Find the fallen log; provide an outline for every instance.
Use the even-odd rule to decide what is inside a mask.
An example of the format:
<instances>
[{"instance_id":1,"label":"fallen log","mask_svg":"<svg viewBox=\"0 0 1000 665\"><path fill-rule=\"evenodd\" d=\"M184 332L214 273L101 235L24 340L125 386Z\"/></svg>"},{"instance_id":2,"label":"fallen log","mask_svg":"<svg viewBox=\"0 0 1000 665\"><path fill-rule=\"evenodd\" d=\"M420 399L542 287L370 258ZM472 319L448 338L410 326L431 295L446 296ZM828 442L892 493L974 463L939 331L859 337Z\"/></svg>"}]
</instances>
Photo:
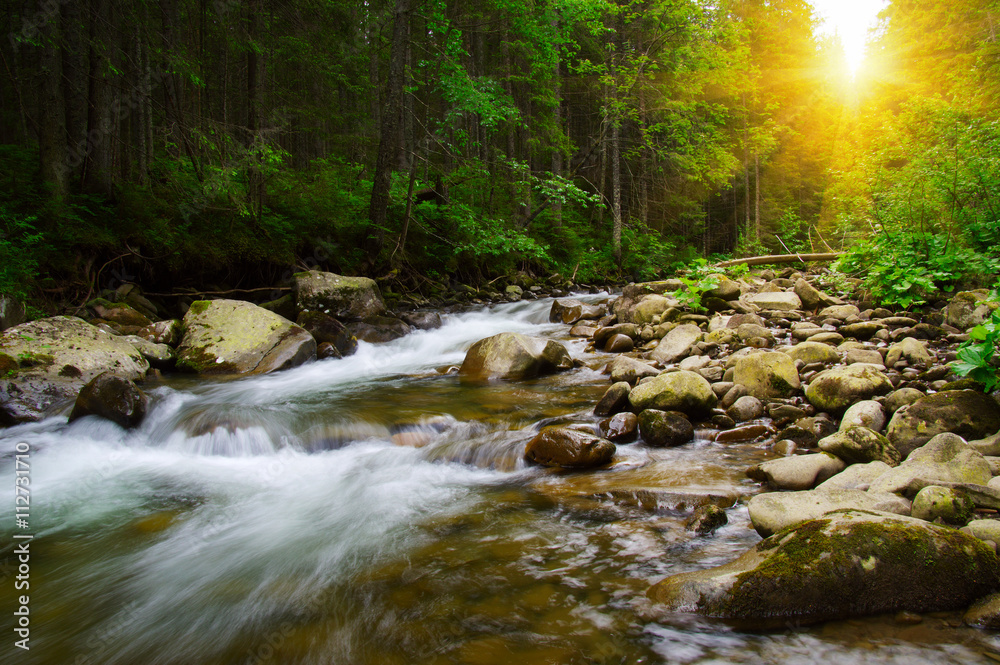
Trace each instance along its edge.
<instances>
[{"instance_id":1,"label":"fallen log","mask_svg":"<svg viewBox=\"0 0 1000 665\"><path fill-rule=\"evenodd\" d=\"M802 262L833 261L844 253L841 252L835 252L831 253L805 254L772 255L752 257L732 260L715 264L719 267L726 267L744 264L750 266Z\"/></svg>"}]
</instances>

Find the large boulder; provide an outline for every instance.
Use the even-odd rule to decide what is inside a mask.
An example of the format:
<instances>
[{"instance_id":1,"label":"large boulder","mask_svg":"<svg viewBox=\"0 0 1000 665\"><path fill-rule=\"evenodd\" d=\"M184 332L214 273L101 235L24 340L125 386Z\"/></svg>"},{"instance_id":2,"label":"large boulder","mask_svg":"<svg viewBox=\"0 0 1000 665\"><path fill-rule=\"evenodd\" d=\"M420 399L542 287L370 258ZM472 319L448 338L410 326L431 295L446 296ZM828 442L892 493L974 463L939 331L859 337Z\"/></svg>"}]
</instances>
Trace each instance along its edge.
<instances>
[{"instance_id":1,"label":"large boulder","mask_svg":"<svg viewBox=\"0 0 1000 665\"><path fill-rule=\"evenodd\" d=\"M545 429L533 438L526 446L525 457L530 461L544 466L573 469L598 467L608 464L613 458L616 448L612 442L581 431L565 428L554 427Z\"/></svg>"},{"instance_id":2,"label":"large boulder","mask_svg":"<svg viewBox=\"0 0 1000 665\"><path fill-rule=\"evenodd\" d=\"M835 413L842 412L856 402L870 399L875 396L886 394L892 390L892 383L881 371L869 365L856 364L825 370L814 377L806 389L805 394L810 403L819 410Z\"/></svg>"},{"instance_id":3,"label":"large boulder","mask_svg":"<svg viewBox=\"0 0 1000 665\"><path fill-rule=\"evenodd\" d=\"M767 538L733 562L720 567L672 576L654 585L647 594L664 612L693 612L734 622L741 629L768 629L794 622L799 624L902 611L921 612L957 610L1000 588L1000 558L981 541L953 529L907 517L850 511L825 516Z\"/></svg>"},{"instance_id":4,"label":"large boulder","mask_svg":"<svg viewBox=\"0 0 1000 665\"><path fill-rule=\"evenodd\" d=\"M150 319L127 303L120 302L114 303L101 298L89 302L88 306L94 311L99 318L122 326L137 328L143 328L153 323Z\"/></svg>"},{"instance_id":5,"label":"large boulder","mask_svg":"<svg viewBox=\"0 0 1000 665\"><path fill-rule=\"evenodd\" d=\"M748 503L748 510L752 525L761 536L766 537L783 530L835 511L848 509L910 515L911 502L894 494L882 492L870 492L858 489L815 489L802 491L774 492L755 495Z\"/></svg>"},{"instance_id":6,"label":"large boulder","mask_svg":"<svg viewBox=\"0 0 1000 665\"><path fill-rule=\"evenodd\" d=\"M385 313L385 306L379 288L373 280L363 277L351 277L313 270L295 274L293 290L299 310L320 311L342 320L359 320L369 316L377 316Z\"/></svg>"},{"instance_id":7,"label":"large boulder","mask_svg":"<svg viewBox=\"0 0 1000 665\"><path fill-rule=\"evenodd\" d=\"M822 451L830 453L851 464L859 463L863 464L875 461L880 461L892 467L898 465L902 460L900 453L884 436L866 427L853 427L848 429L839 431L820 440L818 445Z\"/></svg>"},{"instance_id":8,"label":"large boulder","mask_svg":"<svg viewBox=\"0 0 1000 665\"><path fill-rule=\"evenodd\" d=\"M549 316L550 322L569 324L575 323L581 320L590 320L599 319L607 313L606 307L602 305L589 305L575 299L558 299L553 301Z\"/></svg>"},{"instance_id":9,"label":"large boulder","mask_svg":"<svg viewBox=\"0 0 1000 665\"><path fill-rule=\"evenodd\" d=\"M799 297L793 292L770 292L751 295L746 299L753 305L764 310L789 311L798 310L802 309L802 303Z\"/></svg>"},{"instance_id":10,"label":"large boulder","mask_svg":"<svg viewBox=\"0 0 1000 665\"><path fill-rule=\"evenodd\" d=\"M887 427L886 436L904 456L921 446L940 433L952 432L968 440L981 439L1000 431L1000 404L990 396L974 390L944 391L922 397L912 404L897 409Z\"/></svg>"},{"instance_id":11,"label":"large boulder","mask_svg":"<svg viewBox=\"0 0 1000 665\"><path fill-rule=\"evenodd\" d=\"M733 380L737 384L745 386L751 395L760 399L779 397L788 397L801 387L798 371L793 361L787 354L778 352L763 352L753 354L740 359L736 362Z\"/></svg>"},{"instance_id":12,"label":"large boulder","mask_svg":"<svg viewBox=\"0 0 1000 665\"><path fill-rule=\"evenodd\" d=\"M88 415L97 416L114 422L126 429L138 426L146 414L148 399L132 380L126 379L109 372L102 372L82 388L77 398L69 418L69 423Z\"/></svg>"},{"instance_id":13,"label":"large boulder","mask_svg":"<svg viewBox=\"0 0 1000 665\"><path fill-rule=\"evenodd\" d=\"M936 436L920 448L915 450L897 467L889 471L872 483L870 490L903 493L913 490L916 481L933 484L962 483L977 485L986 485L992 477L989 463L981 454L973 449L960 437L951 433L944 433Z\"/></svg>"},{"instance_id":14,"label":"large boulder","mask_svg":"<svg viewBox=\"0 0 1000 665\"><path fill-rule=\"evenodd\" d=\"M356 352L358 347L358 339L342 323L329 315L316 311L302 311L295 322L312 335L318 345L327 344L331 345L336 352L333 356L342 357L350 356Z\"/></svg>"},{"instance_id":15,"label":"large boulder","mask_svg":"<svg viewBox=\"0 0 1000 665\"><path fill-rule=\"evenodd\" d=\"M193 302L183 320L185 333L178 349L177 368L182 371L195 372L201 374L262 374L297 366L316 357L316 342L308 332L285 318L248 302L232 300L214 300Z\"/></svg>"},{"instance_id":16,"label":"large boulder","mask_svg":"<svg viewBox=\"0 0 1000 665\"><path fill-rule=\"evenodd\" d=\"M0 366L5 370L0 376L0 426L40 420L75 399L82 387L99 374L109 371L124 379L142 380L150 368L148 362L137 349L126 341L75 317L59 316L21 324L5 331L0 337Z\"/></svg>"},{"instance_id":17,"label":"large boulder","mask_svg":"<svg viewBox=\"0 0 1000 665\"><path fill-rule=\"evenodd\" d=\"M679 411L687 415L695 417L707 415L718 403L718 398L708 381L699 374L691 371L665 372L650 380L641 383L631 390L628 399L636 411L652 408L664 411Z\"/></svg>"},{"instance_id":18,"label":"large boulder","mask_svg":"<svg viewBox=\"0 0 1000 665\"><path fill-rule=\"evenodd\" d=\"M688 419L680 413L653 409L645 409L638 415L638 425L640 436L648 445L656 447L673 447L683 445L694 439L694 428Z\"/></svg>"},{"instance_id":19,"label":"large boulder","mask_svg":"<svg viewBox=\"0 0 1000 665\"><path fill-rule=\"evenodd\" d=\"M573 362L566 348L561 344L552 340L515 333L502 333L477 341L468 351L459 372L462 377L474 380L516 380L536 377L572 367Z\"/></svg>"},{"instance_id":20,"label":"large boulder","mask_svg":"<svg viewBox=\"0 0 1000 665\"><path fill-rule=\"evenodd\" d=\"M670 364L682 359L690 354L694 345L702 339L704 333L697 325L689 324L683 324L670 331L659 343L650 355L652 359L663 364Z\"/></svg>"},{"instance_id":21,"label":"large boulder","mask_svg":"<svg viewBox=\"0 0 1000 665\"><path fill-rule=\"evenodd\" d=\"M350 321L346 326L348 333L360 340L371 343L384 343L406 336L410 331L410 326L400 319L393 317L372 315L364 317L361 321Z\"/></svg>"}]
</instances>

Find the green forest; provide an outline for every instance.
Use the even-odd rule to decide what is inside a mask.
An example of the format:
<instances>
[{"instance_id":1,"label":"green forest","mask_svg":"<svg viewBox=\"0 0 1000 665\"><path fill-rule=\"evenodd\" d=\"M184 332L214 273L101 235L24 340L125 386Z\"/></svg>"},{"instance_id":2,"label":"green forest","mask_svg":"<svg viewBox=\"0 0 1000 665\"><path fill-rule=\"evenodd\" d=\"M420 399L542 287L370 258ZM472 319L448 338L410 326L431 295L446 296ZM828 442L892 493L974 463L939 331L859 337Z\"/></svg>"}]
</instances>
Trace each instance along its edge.
<instances>
[{"instance_id":1,"label":"green forest","mask_svg":"<svg viewBox=\"0 0 1000 665\"><path fill-rule=\"evenodd\" d=\"M668 276L703 259L780 253L847 251L837 270L861 275L877 301L902 307L920 305L930 291L960 284L993 285L1000 257L1000 0L889 0L870 36L868 64L853 77L838 39L822 32L816 10L804 0L11 0L0 13L0 291L28 301L42 311L85 302L116 282L131 280L150 290L271 287L304 267L378 278L395 290L425 290L438 283L482 284L519 271L542 277L556 273L580 283L619 283Z\"/></svg>"}]
</instances>

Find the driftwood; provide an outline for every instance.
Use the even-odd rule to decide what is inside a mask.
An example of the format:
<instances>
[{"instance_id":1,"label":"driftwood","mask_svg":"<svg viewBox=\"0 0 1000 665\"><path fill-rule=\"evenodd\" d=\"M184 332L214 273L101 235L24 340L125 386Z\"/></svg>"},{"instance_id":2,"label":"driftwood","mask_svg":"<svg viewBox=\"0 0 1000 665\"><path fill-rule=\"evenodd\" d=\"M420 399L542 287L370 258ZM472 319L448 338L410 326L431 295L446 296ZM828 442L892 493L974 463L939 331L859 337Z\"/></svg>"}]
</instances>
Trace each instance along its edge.
<instances>
[{"instance_id":1,"label":"driftwood","mask_svg":"<svg viewBox=\"0 0 1000 665\"><path fill-rule=\"evenodd\" d=\"M844 254L836 251L832 253L806 254L773 255L752 257L732 260L715 264L719 267L726 267L743 264L750 266L802 262L831 261Z\"/></svg>"}]
</instances>

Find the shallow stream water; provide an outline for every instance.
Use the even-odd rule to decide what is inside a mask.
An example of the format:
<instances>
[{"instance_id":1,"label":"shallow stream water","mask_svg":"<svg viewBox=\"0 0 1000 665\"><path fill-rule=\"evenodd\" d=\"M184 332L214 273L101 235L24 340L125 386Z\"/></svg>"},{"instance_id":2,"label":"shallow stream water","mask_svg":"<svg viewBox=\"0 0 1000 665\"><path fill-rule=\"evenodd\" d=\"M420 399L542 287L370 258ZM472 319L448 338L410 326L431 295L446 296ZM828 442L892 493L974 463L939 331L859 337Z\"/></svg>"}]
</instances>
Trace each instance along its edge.
<instances>
[{"instance_id":1,"label":"shallow stream water","mask_svg":"<svg viewBox=\"0 0 1000 665\"><path fill-rule=\"evenodd\" d=\"M64 416L0 431L0 510L4 663L171 665L278 663L358 665L394 664L708 663L1000 663L1000 638L960 626L960 614L927 615L916 625L885 616L751 635L691 617L652 621L644 594L649 585L670 574L727 563L758 541L740 501L761 489L743 476L746 467L772 456L765 442L726 445L703 438L667 451L623 444L612 470L564 474L525 465L523 445L545 424L598 422L591 410L609 383L599 371L611 356L590 352L561 325L547 323L551 301L541 299L445 316L444 327L378 346L362 343L356 356L322 361L273 375L227 381L174 379L149 388L151 410L141 428L130 432L89 417L68 425ZM552 377L515 383L464 385L452 371L474 341L506 330L550 336L563 341L584 366ZM31 651L16 650L10 621L19 594L14 587L14 453L20 443L30 447ZM694 504L708 496L728 502L729 524L710 536L697 536L683 526Z\"/></svg>"}]
</instances>

